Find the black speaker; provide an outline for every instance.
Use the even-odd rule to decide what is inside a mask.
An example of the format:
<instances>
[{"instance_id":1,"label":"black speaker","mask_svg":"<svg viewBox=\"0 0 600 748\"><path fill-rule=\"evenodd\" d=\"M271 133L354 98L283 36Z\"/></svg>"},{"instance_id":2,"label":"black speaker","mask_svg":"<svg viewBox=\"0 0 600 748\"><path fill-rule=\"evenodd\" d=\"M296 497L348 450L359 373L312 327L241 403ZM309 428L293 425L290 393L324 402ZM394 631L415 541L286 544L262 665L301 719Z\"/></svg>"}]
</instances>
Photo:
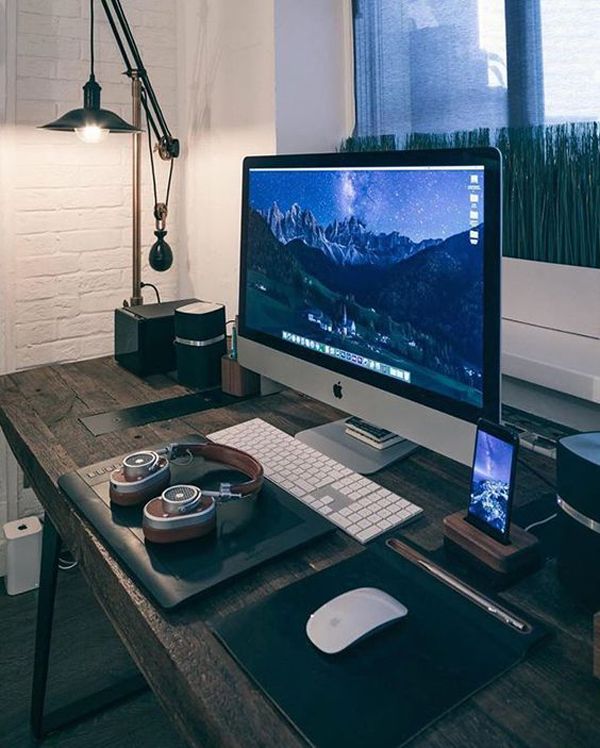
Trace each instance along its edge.
<instances>
[{"instance_id":1,"label":"black speaker","mask_svg":"<svg viewBox=\"0 0 600 748\"><path fill-rule=\"evenodd\" d=\"M198 300L186 299L175 301L140 305L115 309L115 329L114 333L115 347L115 359L120 365L139 376L172 371L176 369L174 314L177 308Z\"/></svg>"},{"instance_id":2,"label":"black speaker","mask_svg":"<svg viewBox=\"0 0 600 748\"><path fill-rule=\"evenodd\" d=\"M225 307L217 303L199 301L178 308L175 312L175 341L178 381L182 384L200 389L218 387L221 382L221 357L227 352L226 333Z\"/></svg>"},{"instance_id":3,"label":"black speaker","mask_svg":"<svg viewBox=\"0 0 600 748\"><path fill-rule=\"evenodd\" d=\"M560 544L558 560L559 576L573 595L592 611L600 610L600 431L573 435L559 439L557 451L557 484L558 518L560 530Z\"/></svg>"}]
</instances>

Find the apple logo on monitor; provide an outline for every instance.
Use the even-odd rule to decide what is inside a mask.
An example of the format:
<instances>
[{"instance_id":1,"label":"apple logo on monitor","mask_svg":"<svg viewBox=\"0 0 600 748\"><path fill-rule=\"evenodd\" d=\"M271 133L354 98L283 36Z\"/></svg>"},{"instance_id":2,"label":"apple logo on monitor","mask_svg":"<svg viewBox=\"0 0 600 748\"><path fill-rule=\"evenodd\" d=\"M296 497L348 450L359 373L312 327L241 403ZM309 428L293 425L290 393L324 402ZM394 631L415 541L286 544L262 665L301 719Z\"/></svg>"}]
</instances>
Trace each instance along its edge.
<instances>
[{"instance_id":1,"label":"apple logo on monitor","mask_svg":"<svg viewBox=\"0 0 600 748\"><path fill-rule=\"evenodd\" d=\"M343 396L342 385L339 381L333 385L333 394L336 399L341 399Z\"/></svg>"}]
</instances>

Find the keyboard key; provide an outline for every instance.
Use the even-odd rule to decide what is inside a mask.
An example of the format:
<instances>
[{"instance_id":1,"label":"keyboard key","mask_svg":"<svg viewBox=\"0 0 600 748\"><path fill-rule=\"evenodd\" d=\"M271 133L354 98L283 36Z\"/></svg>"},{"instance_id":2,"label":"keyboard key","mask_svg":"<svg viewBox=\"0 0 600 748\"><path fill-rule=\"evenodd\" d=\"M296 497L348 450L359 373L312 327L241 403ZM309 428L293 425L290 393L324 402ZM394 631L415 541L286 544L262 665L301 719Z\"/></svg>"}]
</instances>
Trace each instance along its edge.
<instances>
[{"instance_id":1,"label":"keyboard key","mask_svg":"<svg viewBox=\"0 0 600 748\"><path fill-rule=\"evenodd\" d=\"M345 469L339 470L341 469L335 470L335 468L332 472L332 477L337 480L340 479L344 480L343 479L347 478L350 471Z\"/></svg>"},{"instance_id":2,"label":"keyboard key","mask_svg":"<svg viewBox=\"0 0 600 748\"><path fill-rule=\"evenodd\" d=\"M360 531L356 536L359 541L364 543L379 534L380 530L377 526L371 526L370 528Z\"/></svg>"}]
</instances>

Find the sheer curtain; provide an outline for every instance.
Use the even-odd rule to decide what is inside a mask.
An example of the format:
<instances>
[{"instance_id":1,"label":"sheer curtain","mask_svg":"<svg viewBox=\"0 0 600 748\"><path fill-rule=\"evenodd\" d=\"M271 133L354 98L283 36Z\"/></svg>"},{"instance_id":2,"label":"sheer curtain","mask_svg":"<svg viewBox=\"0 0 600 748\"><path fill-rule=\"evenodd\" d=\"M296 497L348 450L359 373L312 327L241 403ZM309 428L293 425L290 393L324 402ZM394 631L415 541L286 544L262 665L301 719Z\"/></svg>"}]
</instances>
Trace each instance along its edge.
<instances>
[{"instance_id":1,"label":"sheer curtain","mask_svg":"<svg viewBox=\"0 0 600 748\"><path fill-rule=\"evenodd\" d=\"M545 96L545 118L547 123L582 121L600 121L600 0L540 0L541 12L541 32L543 43L543 65Z\"/></svg>"},{"instance_id":2,"label":"sheer curtain","mask_svg":"<svg viewBox=\"0 0 600 748\"><path fill-rule=\"evenodd\" d=\"M354 22L357 135L369 135L448 132L486 127L492 128L599 119L600 110L600 0L353 0Z\"/></svg>"},{"instance_id":3,"label":"sheer curtain","mask_svg":"<svg viewBox=\"0 0 600 748\"><path fill-rule=\"evenodd\" d=\"M600 36L600 0L353 0L356 110L356 136L348 146L425 148L493 144L499 147L505 158L504 200L504 255L527 259L600 268ZM375 136L376 140L364 141L364 136Z\"/></svg>"}]
</instances>

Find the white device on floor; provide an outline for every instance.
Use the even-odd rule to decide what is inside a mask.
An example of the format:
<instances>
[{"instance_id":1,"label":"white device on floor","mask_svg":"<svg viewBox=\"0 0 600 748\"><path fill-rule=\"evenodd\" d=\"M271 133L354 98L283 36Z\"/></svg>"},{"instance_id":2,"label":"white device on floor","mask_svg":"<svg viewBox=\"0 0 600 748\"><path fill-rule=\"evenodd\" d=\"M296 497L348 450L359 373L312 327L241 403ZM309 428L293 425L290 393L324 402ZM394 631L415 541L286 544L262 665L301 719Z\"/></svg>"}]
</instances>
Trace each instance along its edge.
<instances>
[{"instance_id":1,"label":"white device on floor","mask_svg":"<svg viewBox=\"0 0 600 748\"><path fill-rule=\"evenodd\" d=\"M42 525L37 516L29 516L6 523L3 527L5 537L7 541L7 572L5 581L7 593L12 596L38 588L40 571L42 536Z\"/></svg>"},{"instance_id":2,"label":"white device on floor","mask_svg":"<svg viewBox=\"0 0 600 748\"><path fill-rule=\"evenodd\" d=\"M391 595L377 588L365 587L348 591L330 600L313 613L306 624L306 633L310 641L321 651L328 654L336 654L355 644L406 616L409 610Z\"/></svg>"},{"instance_id":3,"label":"white device on floor","mask_svg":"<svg viewBox=\"0 0 600 748\"><path fill-rule=\"evenodd\" d=\"M420 515L423 509L335 461L262 420L256 418L208 435L214 441L249 452L263 465L266 477L330 520L357 540L364 543L384 532L404 524Z\"/></svg>"}]
</instances>

